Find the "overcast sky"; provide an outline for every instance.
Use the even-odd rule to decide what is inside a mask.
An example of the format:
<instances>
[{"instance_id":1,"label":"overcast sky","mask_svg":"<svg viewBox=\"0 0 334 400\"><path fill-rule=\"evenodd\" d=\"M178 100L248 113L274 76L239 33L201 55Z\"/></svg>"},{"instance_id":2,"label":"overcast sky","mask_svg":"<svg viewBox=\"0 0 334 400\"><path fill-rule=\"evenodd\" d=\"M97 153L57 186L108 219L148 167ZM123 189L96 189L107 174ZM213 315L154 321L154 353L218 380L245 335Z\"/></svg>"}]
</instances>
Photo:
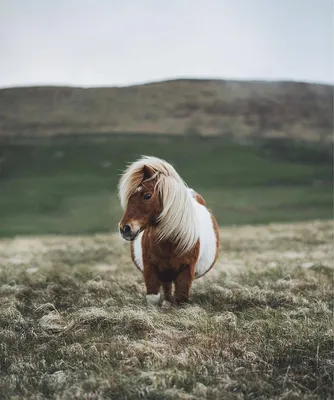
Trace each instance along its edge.
<instances>
[{"instance_id":1,"label":"overcast sky","mask_svg":"<svg viewBox=\"0 0 334 400\"><path fill-rule=\"evenodd\" d=\"M292 80L333 83L333 0L95 0L0 0L0 87L53 84L84 86L104 86L125 85L181 77L241 79Z\"/></svg>"}]
</instances>

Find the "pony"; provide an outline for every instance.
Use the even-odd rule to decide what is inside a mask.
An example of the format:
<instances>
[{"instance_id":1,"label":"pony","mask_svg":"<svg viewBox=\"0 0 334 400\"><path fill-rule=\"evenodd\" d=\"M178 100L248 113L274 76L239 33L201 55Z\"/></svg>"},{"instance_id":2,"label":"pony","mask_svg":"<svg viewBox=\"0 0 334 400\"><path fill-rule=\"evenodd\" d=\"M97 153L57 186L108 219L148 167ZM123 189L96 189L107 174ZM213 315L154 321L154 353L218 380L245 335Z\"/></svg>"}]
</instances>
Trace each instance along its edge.
<instances>
[{"instance_id":1,"label":"pony","mask_svg":"<svg viewBox=\"0 0 334 400\"><path fill-rule=\"evenodd\" d=\"M207 207L205 199L198 193L188 186L170 163L162 159L151 156L141 156L138 160L129 164L121 175L118 185L118 196L124 213L118 225L118 229L122 238L130 242L131 254L131 260L142 274L145 282L147 303L157 306L161 299L160 292L162 287L164 296L162 307L168 307L175 305L181 305L189 302L191 288L194 280L204 276L213 267L217 260L219 252L220 240L218 224L211 210ZM174 295L172 293L174 283Z\"/></svg>"}]
</instances>

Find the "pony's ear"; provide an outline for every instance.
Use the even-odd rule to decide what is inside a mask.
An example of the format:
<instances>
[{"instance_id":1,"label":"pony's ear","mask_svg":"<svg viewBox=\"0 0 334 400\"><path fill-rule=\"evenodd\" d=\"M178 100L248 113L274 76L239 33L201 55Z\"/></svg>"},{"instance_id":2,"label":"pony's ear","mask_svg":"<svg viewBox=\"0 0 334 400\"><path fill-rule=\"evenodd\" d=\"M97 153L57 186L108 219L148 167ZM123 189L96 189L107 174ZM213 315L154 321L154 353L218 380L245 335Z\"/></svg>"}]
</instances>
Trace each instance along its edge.
<instances>
[{"instance_id":1,"label":"pony's ear","mask_svg":"<svg viewBox=\"0 0 334 400\"><path fill-rule=\"evenodd\" d=\"M155 173L153 169L150 167L146 165L143 167L144 179L145 180L150 179L154 174Z\"/></svg>"}]
</instances>

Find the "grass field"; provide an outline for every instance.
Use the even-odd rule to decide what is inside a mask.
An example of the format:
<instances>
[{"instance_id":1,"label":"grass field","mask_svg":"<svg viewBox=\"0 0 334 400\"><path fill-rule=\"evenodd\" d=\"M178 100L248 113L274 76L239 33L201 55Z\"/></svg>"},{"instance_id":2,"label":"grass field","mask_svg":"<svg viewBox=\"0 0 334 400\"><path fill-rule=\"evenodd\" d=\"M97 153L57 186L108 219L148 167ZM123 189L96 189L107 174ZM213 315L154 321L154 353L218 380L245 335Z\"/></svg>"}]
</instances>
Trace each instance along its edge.
<instances>
[{"instance_id":1,"label":"grass field","mask_svg":"<svg viewBox=\"0 0 334 400\"><path fill-rule=\"evenodd\" d=\"M45 237L1 239L0 247L0 399L63 400L156 399L333 399L333 334L333 221L316 221L306 223L226 228L221 230L221 252L215 268L204 278L194 283L191 303L184 308L164 310L146 306L143 279L130 260L129 247L116 235L102 235L78 237Z\"/></svg>"},{"instance_id":2,"label":"grass field","mask_svg":"<svg viewBox=\"0 0 334 400\"><path fill-rule=\"evenodd\" d=\"M220 138L211 138L144 135L115 135L68 136L49 138L32 138L3 140L0 145L0 236L48 234L87 234L116 231L121 214L121 209L115 192L120 174L128 162L133 161L142 154L149 154L164 158L173 163L178 171L188 184L203 194L221 226L268 223L273 221L282 222L333 218L332 158L331 149L318 147L314 144L300 144L281 140L244 144Z\"/></svg>"},{"instance_id":3,"label":"grass field","mask_svg":"<svg viewBox=\"0 0 334 400\"><path fill-rule=\"evenodd\" d=\"M334 366L333 281L333 159L331 149L279 140L242 143L220 138L104 135L49 137L2 140L0 147L0 359L0 399L72 400L143 399L332 399ZM195 282L191 294L191 303L183 308L165 310L146 306L143 278L131 262L128 245L115 232L122 212L115 192L119 177L127 162L133 161L142 154L151 154L170 160L188 184L203 194L221 226L221 252L215 268L204 278Z\"/></svg>"}]
</instances>

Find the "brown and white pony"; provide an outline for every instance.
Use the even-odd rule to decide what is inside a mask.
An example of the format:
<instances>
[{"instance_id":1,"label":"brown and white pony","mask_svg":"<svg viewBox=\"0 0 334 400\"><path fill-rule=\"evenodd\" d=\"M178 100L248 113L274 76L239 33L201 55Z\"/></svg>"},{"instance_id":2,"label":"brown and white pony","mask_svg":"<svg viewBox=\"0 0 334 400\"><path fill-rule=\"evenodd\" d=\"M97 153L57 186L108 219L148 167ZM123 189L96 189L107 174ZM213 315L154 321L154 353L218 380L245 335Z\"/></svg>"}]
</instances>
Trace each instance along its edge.
<instances>
[{"instance_id":1,"label":"brown and white pony","mask_svg":"<svg viewBox=\"0 0 334 400\"><path fill-rule=\"evenodd\" d=\"M138 269L143 273L146 289L148 302L155 305L159 303L161 286L164 293L164 307L174 304L180 304L188 301L193 280L202 277L212 268L218 257L220 239L218 225L211 211L206 207L206 203L202 196L187 186L171 164L159 158L148 156L144 156L135 162L129 165L121 177L118 188L120 201L124 214L119 224L119 231L124 240L131 241L131 254L132 260ZM175 292L172 296L172 283L175 283Z\"/></svg>"}]
</instances>

